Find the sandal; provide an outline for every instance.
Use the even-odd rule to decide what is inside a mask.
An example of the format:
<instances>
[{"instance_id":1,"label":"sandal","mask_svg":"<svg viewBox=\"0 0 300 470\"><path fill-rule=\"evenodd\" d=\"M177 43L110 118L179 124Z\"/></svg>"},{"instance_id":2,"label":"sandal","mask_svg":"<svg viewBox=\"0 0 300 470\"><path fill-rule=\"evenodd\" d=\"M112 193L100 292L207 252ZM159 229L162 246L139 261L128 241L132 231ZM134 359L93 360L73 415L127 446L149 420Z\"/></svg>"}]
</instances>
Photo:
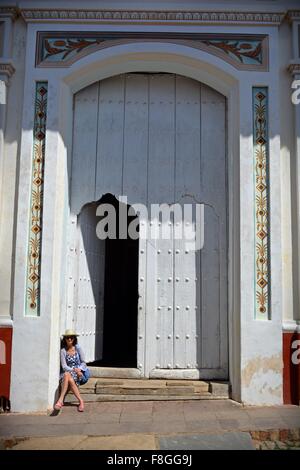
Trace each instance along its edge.
<instances>
[{"instance_id":1,"label":"sandal","mask_svg":"<svg viewBox=\"0 0 300 470\"><path fill-rule=\"evenodd\" d=\"M84 404L82 401L78 406L78 410L79 412L83 412L84 410Z\"/></svg>"},{"instance_id":2,"label":"sandal","mask_svg":"<svg viewBox=\"0 0 300 470\"><path fill-rule=\"evenodd\" d=\"M55 410L61 410L62 406L63 408L63 403L58 400L54 407Z\"/></svg>"}]
</instances>

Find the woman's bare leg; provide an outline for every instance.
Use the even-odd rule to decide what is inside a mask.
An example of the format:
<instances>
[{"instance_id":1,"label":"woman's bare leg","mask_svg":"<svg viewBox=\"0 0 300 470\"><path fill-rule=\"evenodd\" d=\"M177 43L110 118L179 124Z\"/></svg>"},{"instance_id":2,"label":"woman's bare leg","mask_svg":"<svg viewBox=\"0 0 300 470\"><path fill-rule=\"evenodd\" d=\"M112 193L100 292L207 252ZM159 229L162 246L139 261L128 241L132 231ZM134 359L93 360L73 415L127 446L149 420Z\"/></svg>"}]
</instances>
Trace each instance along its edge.
<instances>
[{"instance_id":1,"label":"woman's bare leg","mask_svg":"<svg viewBox=\"0 0 300 470\"><path fill-rule=\"evenodd\" d=\"M63 403L63 401L68 389L70 380L71 379L73 380L70 373L65 371L61 388L61 392L58 401L62 403Z\"/></svg>"},{"instance_id":2,"label":"woman's bare leg","mask_svg":"<svg viewBox=\"0 0 300 470\"><path fill-rule=\"evenodd\" d=\"M74 394L77 399L78 399L80 403L83 403L83 401L80 394L79 390L73 378L71 377L69 381L69 385L71 390Z\"/></svg>"}]
</instances>

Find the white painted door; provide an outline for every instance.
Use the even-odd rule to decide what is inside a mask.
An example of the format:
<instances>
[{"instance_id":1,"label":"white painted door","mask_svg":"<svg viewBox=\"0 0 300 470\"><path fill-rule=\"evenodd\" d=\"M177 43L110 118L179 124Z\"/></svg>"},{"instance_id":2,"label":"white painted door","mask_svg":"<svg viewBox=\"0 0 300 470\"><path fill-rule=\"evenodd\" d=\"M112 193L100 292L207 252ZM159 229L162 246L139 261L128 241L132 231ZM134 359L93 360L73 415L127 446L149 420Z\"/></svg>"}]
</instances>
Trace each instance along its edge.
<instances>
[{"instance_id":1,"label":"white painted door","mask_svg":"<svg viewBox=\"0 0 300 470\"><path fill-rule=\"evenodd\" d=\"M195 252L186 248L186 240L177 240L174 236L175 225L171 220L171 237L167 240L154 240L140 241L139 258L139 299L137 307L138 323L138 365L146 376L154 369L198 369L202 377L227 378L228 371L227 292L227 199L226 176L226 102L224 97L207 86L185 77L168 74L128 74L107 79L93 85L75 94L71 211L78 214L86 202L99 200L104 193L127 196L129 204L142 203L150 210L152 204L201 204L204 208L204 248ZM85 266L84 261L78 272L79 279ZM92 256L87 250L86 257Z\"/></svg>"}]
</instances>

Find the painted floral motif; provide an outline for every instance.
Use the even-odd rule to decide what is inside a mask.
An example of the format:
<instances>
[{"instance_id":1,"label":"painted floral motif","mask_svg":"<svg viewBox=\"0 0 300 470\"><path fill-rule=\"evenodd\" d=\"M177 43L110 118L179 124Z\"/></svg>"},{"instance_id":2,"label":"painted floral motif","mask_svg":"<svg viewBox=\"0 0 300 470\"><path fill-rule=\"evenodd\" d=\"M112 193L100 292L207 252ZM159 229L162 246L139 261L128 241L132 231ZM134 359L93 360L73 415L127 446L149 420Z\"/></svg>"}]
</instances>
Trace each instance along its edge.
<instances>
[{"instance_id":1,"label":"painted floral motif","mask_svg":"<svg viewBox=\"0 0 300 470\"><path fill-rule=\"evenodd\" d=\"M27 267L27 284L26 315L39 316L39 296L40 274L41 235L42 231L42 214L43 192L43 180L45 149L46 125L47 101L47 82L37 82L36 87L35 110L33 136L33 155L32 166L31 189L30 217L29 228L28 266Z\"/></svg>"},{"instance_id":2,"label":"painted floral motif","mask_svg":"<svg viewBox=\"0 0 300 470\"><path fill-rule=\"evenodd\" d=\"M256 318L261 319L268 319L270 314L269 309L270 302L269 283L269 267L268 263L269 253L269 210L268 165L268 114L267 110L268 100L267 88L253 88L254 116L254 147L255 169L255 207L256 247L255 273L256 277Z\"/></svg>"},{"instance_id":3,"label":"painted floral motif","mask_svg":"<svg viewBox=\"0 0 300 470\"><path fill-rule=\"evenodd\" d=\"M188 41L191 47L200 47L209 48L212 54L223 55L224 59L228 59L234 64L245 66L260 66L264 65L264 58L263 45L264 37L240 37L236 39L231 36L226 37L226 35L219 38L211 35L200 34L162 33L158 35L154 33L145 32L141 33L128 33L128 35L116 32L112 33L67 33L50 33L44 32L38 34L38 42L37 65L45 65L67 66L75 60L85 54L92 52L98 47L106 47L123 42L136 42L146 40L160 40L164 42L180 43L183 41Z\"/></svg>"},{"instance_id":4,"label":"painted floral motif","mask_svg":"<svg viewBox=\"0 0 300 470\"><path fill-rule=\"evenodd\" d=\"M223 41L215 40L209 40L203 42L207 45L217 48L232 58L237 60L243 64L262 64L262 45L261 41L255 41L251 40L247 42L243 41L221 40Z\"/></svg>"},{"instance_id":5,"label":"painted floral motif","mask_svg":"<svg viewBox=\"0 0 300 470\"><path fill-rule=\"evenodd\" d=\"M72 39L45 39L44 44L44 50L43 59L46 60L55 55L60 55L59 60L63 61L72 53L78 53L82 51L82 50L86 48L102 42L102 40L97 39L76 38Z\"/></svg>"}]
</instances>

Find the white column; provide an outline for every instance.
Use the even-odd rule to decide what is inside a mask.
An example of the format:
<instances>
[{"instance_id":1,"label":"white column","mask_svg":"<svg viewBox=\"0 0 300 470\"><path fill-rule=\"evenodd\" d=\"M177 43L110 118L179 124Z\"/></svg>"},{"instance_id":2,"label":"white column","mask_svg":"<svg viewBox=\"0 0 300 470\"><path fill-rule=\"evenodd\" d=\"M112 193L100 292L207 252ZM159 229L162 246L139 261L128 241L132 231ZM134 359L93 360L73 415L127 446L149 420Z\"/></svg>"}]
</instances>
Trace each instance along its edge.
<instances>
[{"instance_id":1,"label":"white column","mask_svg":"<svg viewBox=\"0 0 300 470\"><path fill-rule=\"evenodd\" d=\"M3 209L2 211L4 194L3 195L4 188L3 182L4 154L5 132L6 127L7 107L7 100L8 92L9 80L14 71L14 68L11 61L7 60L0 60L0 242L2 241L2 229L4 226L5 221L2 220L3 216ZM10 313L7 308L7 303L2 297L0 292L0 326L11 326L12 322L11 320Z\"/></svg>"},{"instance_id":2,"label":"white column","mask_svg":"<svg viewBox=\"0 0 300 470\"><path fill-rule=\"evenodd\" d=\"M34 411L43 411L53 406L56 391L58 387L59 359L59 319L61 306L61 293L64 287L61 283L64 276L62 245L64 224L65 203L68 196L65 190L66 160L66 150L58 130L63 112L60 101L60 91L57 81L48 81L48 92L45 155L43 212L40 299L40 316L25 316L26 272L28 247L29 196L31 189L32 144L33 109L35 102L35 81L28 77L25 86L22 140L20 162L20 172L16 246L14 313L14 332L12 356L11 397L12 410L25 412ZM70 120L71 116L63 117Z\"/></svg>"},{"instance_id":3,"label":"white column","mask_svg":"<svg viewBox=\"0 0 300 470\"><path fill-rule=\"evenodd\" d=\"M257 83L252 83L249 78L248 84L245 79L240 88L240 114L241 118L240 129L240 194L241 220L240 224L241 246L241 314L241 401L246 404L259 405L273 405L282 403L282 309L281 249L281 234L280 225L281 215L280 192L280 170L279 103L276 82L271 83L265 82L269 89L268 112L269 142L269 168L270 182L269 187L270 211L269 215L270 239L270 250L268 254L270 261L269 281L271 297L270 308L270 319L261 320L255 317L255 299L256 291L255 264L256 228L254 215L255 199L255 191L253 174L255 170L253 147L253 113L252 88Z\"/></svg>"},{"instance_id":4,"label":"white column","mask_svg":"<svg viewBox=\"0 0 300 470\"><path fill-rule=\"evenodd\" d=\"M295 319L300 321L300 259L299 255L300 251L300 103L295 106L295 125L294 123L295 129L295 149L296 171L296 186L297 196L296 194L297 200L297 224L298 256L298 304L296 307L297 314ZM300 69L299 73L295 75L296 80L300 80Z\"/></svg>"},{"instance_id":5,"label":"white column","mask_svg":"<svg viewBox=\"0 0 300 470\"><path fill-rule=\"evenodd\" d=\"M287 332L290 331L297 331L297 326L300 321L300 103L297 103L292 99L294 110L293 116L294 122L294 144L291 149L292 161L292 168L291 172L292 178L291 183L292 191L291 198L295 203L295 207L292 213L294 217L292 218L293 258L293 275L295 278L293 283L294 297L293 317L283 323L283 330ZM296 92L296 98L300 98L299 88L300 80L300 9L288 11L289 20L292 24L292 39L293 57L288 68L292 76L292 82L291 95Z\"/></svg>"},{"instance_id":6,"label":"white column","mask_svg":"<svg viewBox=\"0 0 300 470\"><path fill-rule=\"evenodd\" d=\"M4 139L6 124L7 99L7 88L8 76L2 72L0 75L0 179L1 177L0 184L0 206L1 208L2 194L2 190L3 186L2 182L3 176L3 170L4 148ZM0 212L0 218L1 216L1 210ZM0 221L1 223L1 218Z\"/></svg>"},{"instance_id":7,"label":"white column","mask_svg":"<svg viewBox=\"0 0 300 470\"><path fill-rule=\"evenodd\" d=\"M1 160L3 157L3 152L4 136L6 120L6 114L7 92L7 76L1 73L0 78L0 150Z\"/></svg>"},{"instance_id":8,"label":"white column","mask_svg":"<svg viewBox=\"0 0 300 470\"><path fill-rule=\"evenodd\" d=\"M300 249L300 103L294 103L294 147L295 175L294 179L295 183L294 189L296 193L292 196L296 203L296 219L293 224L293 229L295 233L296 246L294 248L298 256L294 255L297 265L295 270L297 278L295 284L294 284L297 294L296 304L294 308L294 318L292 323L295 324L300 321L300 255L299 257ZM292 63L289 68L293 76L293 82L297 80L300 85L300 60L299 60ZM298 93L298 100L300 97L300 93ZM286 330L289 325L285 325ZM298 86L298 92L299 90L299 84Z\"/></svg>"}]
</instances>

